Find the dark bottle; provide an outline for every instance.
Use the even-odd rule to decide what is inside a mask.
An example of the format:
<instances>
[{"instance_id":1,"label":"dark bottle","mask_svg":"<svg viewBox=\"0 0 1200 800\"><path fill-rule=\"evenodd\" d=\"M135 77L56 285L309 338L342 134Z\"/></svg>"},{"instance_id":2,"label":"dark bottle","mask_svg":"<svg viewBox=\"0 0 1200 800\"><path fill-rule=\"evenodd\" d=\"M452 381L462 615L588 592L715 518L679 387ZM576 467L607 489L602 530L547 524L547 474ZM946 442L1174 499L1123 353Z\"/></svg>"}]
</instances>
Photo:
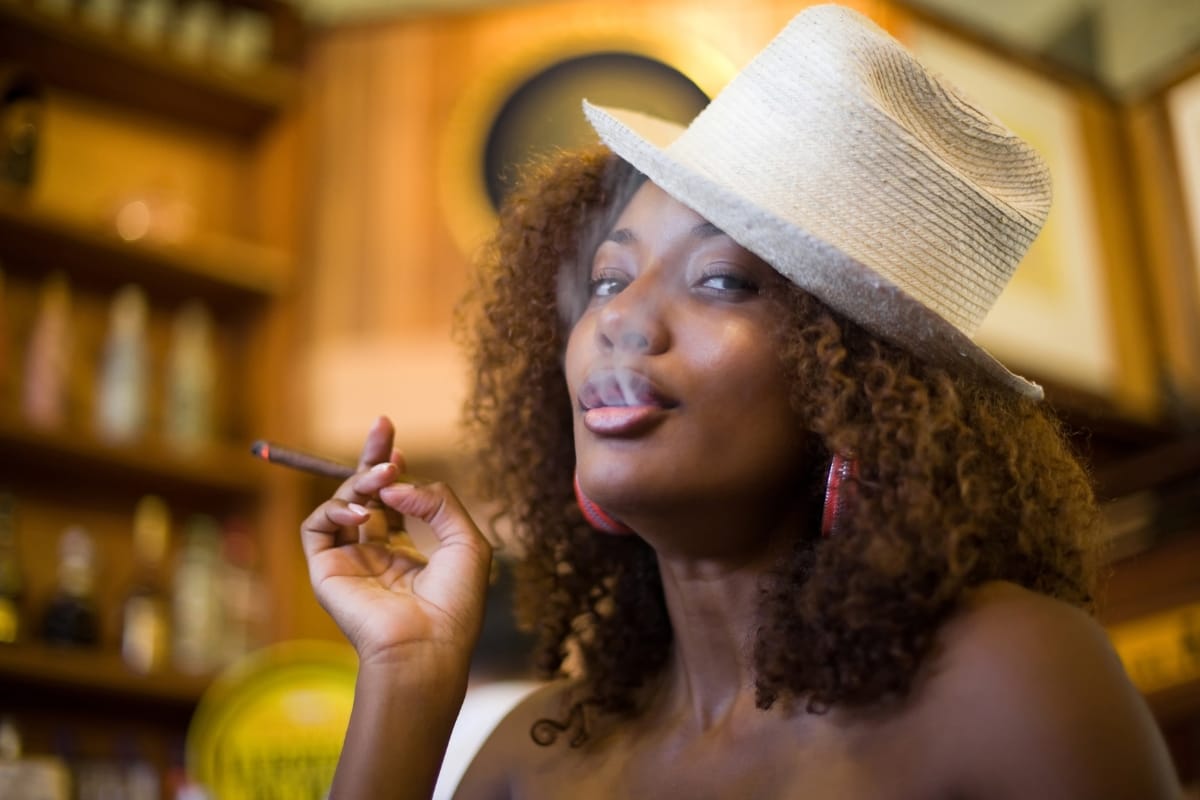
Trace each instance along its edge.
<instances>
[{"instance_id":1,"label":"dark bottle","mask_svg":"<svg viewBox=\"0 0 1200 800\"><path fill-rule=\"evenodd\" d=\"M92 646L99 643L98 617L93 596L96 571L94 545L90 536L81 526L71 526L64 531L59 542L58 588L47 607L42 622L42 637L50 644Z\"/></svg>"},{"instance_id":2,"label":"dark bottle","mask_svg":"<svg viewBox=\"0 0 1200 800\"><path fill-rule=\"evenodd\" d=\"M16 68L0 66L0 184L27 190L34 183L37 154L42 131L45 101L42 86L32 74Z\"/></svg>"}]
</instances>

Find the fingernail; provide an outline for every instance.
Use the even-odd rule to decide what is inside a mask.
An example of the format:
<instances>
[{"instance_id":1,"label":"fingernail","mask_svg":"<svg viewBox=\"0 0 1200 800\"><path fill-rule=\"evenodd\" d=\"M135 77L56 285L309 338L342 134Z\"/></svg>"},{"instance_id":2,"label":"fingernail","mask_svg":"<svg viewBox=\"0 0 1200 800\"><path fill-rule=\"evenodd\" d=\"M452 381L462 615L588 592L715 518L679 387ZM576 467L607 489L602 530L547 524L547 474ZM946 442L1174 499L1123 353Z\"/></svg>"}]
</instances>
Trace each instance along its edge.
<instances>
[{"instance_id":1,"label":"fingernail","mask_svg":"<svg viewBox=\"0 0 1200 800\"><path fill-rule=\"evenodd\" d=\"M351 511L360 516L367 516L369 513L365 507L356 503L348 503L347 506Z\"/></svg>"},{"instance_id":2,"label":"fingernail","mask_svg":"<svg viewBox=\"0 0 1200 800\"><path fill-rule=\"evenodd\" d=\"M387 470L394 465L390 462L381 462L381 463L374 465L371 469L372 472L383 472Z\"/></svg>"}]
</instances>

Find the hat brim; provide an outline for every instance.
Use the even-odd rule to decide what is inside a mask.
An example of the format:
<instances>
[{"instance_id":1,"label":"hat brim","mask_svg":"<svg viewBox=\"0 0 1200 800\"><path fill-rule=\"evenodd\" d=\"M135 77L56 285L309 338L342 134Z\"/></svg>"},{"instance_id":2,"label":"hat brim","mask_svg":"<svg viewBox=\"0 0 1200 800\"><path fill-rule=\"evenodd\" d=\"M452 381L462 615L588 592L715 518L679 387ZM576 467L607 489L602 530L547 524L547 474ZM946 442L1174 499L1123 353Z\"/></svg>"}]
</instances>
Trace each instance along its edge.
<instances>
[{"instance_id":1,"label":"hat brim","mask_svg":"<svg viewBox=\"0 0 1200 800\"><path fill-rule=\"evenodd\" d=\"M603 143L674 198L698 213L748 250L761 257L792 282L873 333L913 353L917 357L956 372L980 377L1035 400L1043 398L1043 388L1013 373L960 330L869 267L794 223L758 206L705 173L702 165L685 163L671 156L668 147L685 129L675 124L636 112L598 107L584 100L584 111Z\"/></svg>"}]
</instances>

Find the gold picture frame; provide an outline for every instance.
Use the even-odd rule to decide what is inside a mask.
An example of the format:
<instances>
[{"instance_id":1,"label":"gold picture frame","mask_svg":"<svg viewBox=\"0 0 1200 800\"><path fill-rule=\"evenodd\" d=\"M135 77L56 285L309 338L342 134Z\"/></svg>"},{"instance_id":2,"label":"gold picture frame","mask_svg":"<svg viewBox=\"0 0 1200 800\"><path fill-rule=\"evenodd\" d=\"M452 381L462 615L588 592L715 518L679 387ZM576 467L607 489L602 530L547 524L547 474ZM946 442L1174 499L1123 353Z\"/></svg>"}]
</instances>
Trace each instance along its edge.
<instances>
[{"instance_id":1,"label":"gold picture frame","mask_svg":"<svg viewBox=\"0 0 1200 800\"><path fill-rule=\"evenodd\" d=\"M1161 115L1150 113L1152 118L1160 120L1166 129L1166 136L1161 136L1147 148L1143 147L1143 159L1155 159L1161 179L1144 191L1154 192L1159 208L1147 209L1145 224L1156 228L1153 238L1159 287L1157 307L1161 309L1169 382L1178 411L1200 420L1200 62L1199 58L1161 94Z\"/></svg>"}]
</instances>

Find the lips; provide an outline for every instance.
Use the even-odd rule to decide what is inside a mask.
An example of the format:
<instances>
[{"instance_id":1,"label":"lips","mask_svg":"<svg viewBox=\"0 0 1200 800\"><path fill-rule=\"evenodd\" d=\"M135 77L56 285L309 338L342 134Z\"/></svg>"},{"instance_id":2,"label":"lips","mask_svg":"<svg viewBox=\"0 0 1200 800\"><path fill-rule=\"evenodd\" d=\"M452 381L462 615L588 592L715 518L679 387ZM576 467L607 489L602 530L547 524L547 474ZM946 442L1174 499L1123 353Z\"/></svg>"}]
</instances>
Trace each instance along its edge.
<instances>
[{"instance_id":1,"label":"lips","mask_svg":"<svg viewBox=\"0 0 1200 800\"><path fill-rule=\"evenodd\" d=\"M634 436L645 432L658 424L677 403L662 391L645 375L629 370L602 370L591 375L581 388L579 398L585 427L593 433L604 436Z\"/></svg>"}]
</instances>

